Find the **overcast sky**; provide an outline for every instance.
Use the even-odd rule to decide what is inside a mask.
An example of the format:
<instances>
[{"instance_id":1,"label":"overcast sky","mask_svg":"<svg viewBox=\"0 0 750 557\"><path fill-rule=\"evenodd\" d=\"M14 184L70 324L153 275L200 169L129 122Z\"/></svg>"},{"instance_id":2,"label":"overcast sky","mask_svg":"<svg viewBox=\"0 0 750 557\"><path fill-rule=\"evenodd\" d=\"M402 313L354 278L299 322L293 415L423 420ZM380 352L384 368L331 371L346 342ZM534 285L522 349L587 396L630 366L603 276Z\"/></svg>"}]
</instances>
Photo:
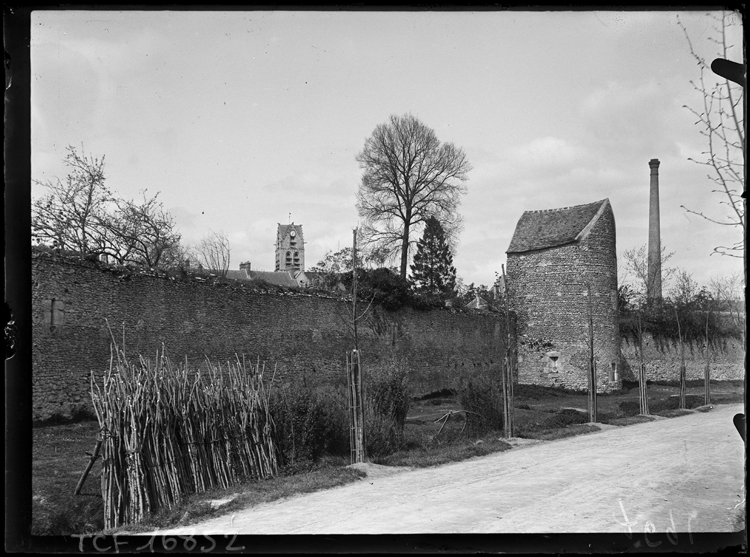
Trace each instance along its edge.
<instances>
[{"instance_id":1,"label":"overcast sky","mask_svg":"<svg viewBox=\"0 0 750 557\"><path fill-rule=\"evenodd\" d=\"M700 77L677 18L685 24L699 53L712 60L715 56L710 19L705 12L259 12L33 11L31 36L32 176L40 181L66 175L65 146L83 146L87 154L106 157L107 185L126 198L137 198L141 189L156 193L176 219L185 244L194 244L211 230L226 232L231 242L231 269L248 260L256 270L273 270L277 223L302 223L308 269L330 251L352 245L352 229L359 224L354 199L362 174L355 157L374 128L393 114L411 113L435 131L439 139L462 147L473 167L460 208L465 224L453 263L464 282L490 285L503 263L516 223L524 211L577 205L609 198L616 218L618 253L647 243L649 159L660 159L662 244L676 253L670 263L690 271L698 282L742 272L741 260L711 254L713 246L735 242L741 231L708 223L680 208L681 204L723 218L720 195L712 193L705 168L687 160L707 149L693 116L683 105L700 106L701 99L689 82ZM736 26L734 61L741 61L741 28ZM44 192L34 185L34 198Z\"/></svg>"}]
</instances>

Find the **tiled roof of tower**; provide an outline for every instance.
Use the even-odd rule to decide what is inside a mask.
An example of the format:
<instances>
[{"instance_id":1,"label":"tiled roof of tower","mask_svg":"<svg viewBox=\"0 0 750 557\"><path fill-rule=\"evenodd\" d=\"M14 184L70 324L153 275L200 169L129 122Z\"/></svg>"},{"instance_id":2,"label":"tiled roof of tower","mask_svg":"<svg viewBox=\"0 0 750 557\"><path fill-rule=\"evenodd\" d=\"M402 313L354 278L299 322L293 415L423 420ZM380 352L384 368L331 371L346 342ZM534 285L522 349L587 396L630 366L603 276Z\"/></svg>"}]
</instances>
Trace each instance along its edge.
<instances>
[{"instance_id":1,"label":"tiled roof of tower","mask_svg":"<svg viewBox=\"0 0 750 557\"><path fill-rule=\"evenodd\" d=\"M604 204L608 203L608 198L594 203L555 209L528 211L524 212L518 222L509 247L506 253L521 253L529 251L551 248L573 243L586 226L590 223L602 208Z\"/></svg>"},{"instance_id":2,"label":"tiled roof of tower","mask_svg":"<svg viewBox=\"0 0 750 557\"><path fill-rule=\"evenodd\" d=\"M278 227L278 232L281 238L284 238L287 234L289 230L293 228L302 230L301 229L302 225L297 224L297 225L293 224L285 225L279 224Z\"/></svg>"}]
</instances>

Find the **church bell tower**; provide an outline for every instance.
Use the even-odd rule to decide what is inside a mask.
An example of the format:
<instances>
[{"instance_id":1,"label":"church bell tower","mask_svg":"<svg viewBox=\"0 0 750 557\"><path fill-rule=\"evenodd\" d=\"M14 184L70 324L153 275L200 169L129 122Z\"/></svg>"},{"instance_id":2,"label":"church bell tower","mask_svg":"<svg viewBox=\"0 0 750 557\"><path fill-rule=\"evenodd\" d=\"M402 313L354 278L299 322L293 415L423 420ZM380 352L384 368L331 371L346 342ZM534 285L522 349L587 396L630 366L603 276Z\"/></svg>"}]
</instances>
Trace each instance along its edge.
<instances>
[{"instance_id":1,"label":"church bell tower","mask_svg":"<svg viewBox=\"0 0 750 557\"><path fill-rule=\"evenodd\" d=\"M304 271L304 242L302 229L302 225L292 223L288 225L278 224L276 247L275 271L291 271L295 273L300 271Z\"/></svg>"}]
</instances>

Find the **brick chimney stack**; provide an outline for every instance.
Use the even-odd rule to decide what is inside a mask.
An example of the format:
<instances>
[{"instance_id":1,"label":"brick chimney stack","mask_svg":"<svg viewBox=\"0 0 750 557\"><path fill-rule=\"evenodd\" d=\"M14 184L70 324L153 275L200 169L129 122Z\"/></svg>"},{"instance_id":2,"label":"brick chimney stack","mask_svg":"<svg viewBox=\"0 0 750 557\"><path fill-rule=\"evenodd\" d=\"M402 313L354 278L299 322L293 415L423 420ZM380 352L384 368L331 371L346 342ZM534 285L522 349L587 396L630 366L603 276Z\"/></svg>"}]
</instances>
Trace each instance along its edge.
<instances>
[{"instance_id":1,"label":"brick chimney stack","mask_svg":"<svg viewBox=\"0 0 750 557\"><path fill-rule=\"evenodd\" d=\"M658 159L652 159L649 161L650 173L650 192L649 215L648 255L647 268L647 300L657 300L662 298L662 284L660 226L659 195L659 180L658 169L660 163Z\"/></svg>"}]
</instances>

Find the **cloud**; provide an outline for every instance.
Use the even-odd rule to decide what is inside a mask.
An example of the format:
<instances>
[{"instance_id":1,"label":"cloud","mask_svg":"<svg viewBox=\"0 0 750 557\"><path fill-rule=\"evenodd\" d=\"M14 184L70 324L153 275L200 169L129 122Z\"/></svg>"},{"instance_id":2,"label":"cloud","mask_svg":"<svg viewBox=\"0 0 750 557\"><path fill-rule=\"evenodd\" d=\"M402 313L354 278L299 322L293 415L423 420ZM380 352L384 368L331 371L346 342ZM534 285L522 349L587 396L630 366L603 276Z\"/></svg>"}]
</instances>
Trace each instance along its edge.
<instances>
[{"instance_id":1,"label":"cloud","mask_svg":"<svg viewBox=\"0 0 750 557\"><path fill-rule=\"evenodd\" d=\"M548 137L537 138L525 145L512 149L511 156L517 165L534 166L535 168L546 167L552 169L559 169L570 166L584 156L582 150L565 140L557 137L547 136Z\"/></svg>"}]
</instances>

